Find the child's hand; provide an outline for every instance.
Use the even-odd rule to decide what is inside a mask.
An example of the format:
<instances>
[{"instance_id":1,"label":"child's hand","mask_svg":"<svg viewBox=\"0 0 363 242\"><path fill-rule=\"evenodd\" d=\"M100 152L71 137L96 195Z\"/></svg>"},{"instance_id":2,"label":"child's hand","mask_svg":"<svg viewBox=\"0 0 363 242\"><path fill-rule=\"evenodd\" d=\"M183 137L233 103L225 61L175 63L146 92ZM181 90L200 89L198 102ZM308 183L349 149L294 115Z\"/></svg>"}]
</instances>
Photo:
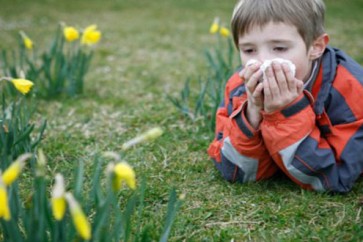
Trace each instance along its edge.
<instances>
[{"instance_id":1,"label":"child's hand","mask_svg":"<svg viewBox=\"0 0 363 242\"><path fill-rule=\"evenodd\" d=\"M273 62L271 66L267 68L266 73L266 78L263 83L264 95L264 108L265 112L270 113L283 108L292 102L302 93L303 89L303 82L295 78L292 73L290 69L286 63L282 64L275 62Z\"/></svg>"},{"instance_id":2,"label":"child's hand","mask_svg":"<svg viewBox=\"0 0 363 242\"><path fill-rule=\"evenodd\" d=\"M260 123L262 118L260 112L263 108L264 104L263 95L262 90L263 92L263 83L258 82L262 76L262 72L260 69L261 63L255 63L245 67L240 73L240 77L244 80L246 88L248 102L247 107L247 111L246 115L248 120L253 128L257 129Z\"/></svg>"}]
</instances>

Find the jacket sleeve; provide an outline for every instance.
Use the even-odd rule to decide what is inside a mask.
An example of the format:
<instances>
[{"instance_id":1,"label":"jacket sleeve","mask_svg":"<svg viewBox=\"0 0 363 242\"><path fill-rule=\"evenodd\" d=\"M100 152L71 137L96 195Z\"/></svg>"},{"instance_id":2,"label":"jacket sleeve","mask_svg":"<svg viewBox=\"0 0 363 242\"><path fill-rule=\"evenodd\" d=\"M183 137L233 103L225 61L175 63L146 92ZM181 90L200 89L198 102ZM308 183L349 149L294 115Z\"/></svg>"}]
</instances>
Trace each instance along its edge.
<instances>
[{"instance_id":1,"label":"jacket sleeve","mask_svg":"<svg viewBox=\"0 0 363 242\"><path fill-rule=\"evenodd\" d=\"M325 110L322 115L316 116L313 110L309 93L305 92L296 102L281 111L269 114L264 114L264 118L261 126L262 134L267 148L280 169L296 183L305 189L343 193L350 191L355 181L361 175L363 168L363 109L357 105L348 108L342 106L347 102L337 101L334 106L335 113L339 113L339 117L344 117L348 109L355 113L354 119L349 117L338 123L333 124Z\"/></svg>"},{"instance_id":2,"label":"jacket sleeve","mask_svg":"<svg viewBox=\"0 0 363 242\"><path fill-rule=\"evenodd\" d=\"M244 85L236 73L227 83L224 98L216 114L216 129L214 141L209 145L208 153L214 161L216 167L221 173L224 178L231 182L239 181L241 183L265 179L273 175L276 171L277 167L273 162L264 144L260 130L254 130L250 125L244 115L247 103L247 100Z\"/></svg>"}]
</instances>

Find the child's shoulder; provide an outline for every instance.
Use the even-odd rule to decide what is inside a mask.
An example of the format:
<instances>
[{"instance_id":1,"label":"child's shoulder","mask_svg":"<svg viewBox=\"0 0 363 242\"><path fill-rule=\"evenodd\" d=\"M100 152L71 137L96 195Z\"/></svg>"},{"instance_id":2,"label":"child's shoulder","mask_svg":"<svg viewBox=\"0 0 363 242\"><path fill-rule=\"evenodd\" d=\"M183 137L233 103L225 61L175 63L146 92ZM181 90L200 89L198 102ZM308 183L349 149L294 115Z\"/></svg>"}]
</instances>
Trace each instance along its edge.
<instances>
[{"instance_id":1,"label":"child's shoulder","mask_svg":"<svg viewBox=\"0 0 363 242\"><path fill-rule=\"evenodd\" d=\"M352 77L357 80L363 85L363 67L355 60L345 52L339 48L328 47L323 57L323 68L326 76L332 76L332 79L336 80L337 79L345 79L348 77Z\"/></svg>"},{"instance_id":2,"label":"child's shoulder","mask_svg":"<svg viewBox=\"0 0 363 242\"><path fill-rule=\"evenodd\" d=\"M239 75L240 70L237 71L231 75L227 82L226 87L227 89L232 90L242 85L243 85L243 80Z\"/></svg>"},{"instance_id":3,"label":"child's shoulder","mask_svg":"<svg viewBox=\"0 0 363 242\"><path fill-rule=\"evenodd\" d=\"M338 66L341 66L347 69L351 72L355 73L359 72L360 76L358 77L362 78L363 76L360 74L363 74L363 67L354 59L344 51L340 49L336 48L329 48L330 52L333 52L333 54L336 60L336 62Z\"/></svg>"}]
</instances>

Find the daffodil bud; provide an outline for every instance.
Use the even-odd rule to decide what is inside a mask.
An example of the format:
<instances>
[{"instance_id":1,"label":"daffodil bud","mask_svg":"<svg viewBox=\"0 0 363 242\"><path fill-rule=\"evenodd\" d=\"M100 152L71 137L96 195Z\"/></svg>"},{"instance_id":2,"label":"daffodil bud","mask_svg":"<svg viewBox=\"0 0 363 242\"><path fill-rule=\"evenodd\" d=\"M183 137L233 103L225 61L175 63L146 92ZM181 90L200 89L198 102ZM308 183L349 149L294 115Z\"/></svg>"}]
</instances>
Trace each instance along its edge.
<instances>
[{"instance_id":1,"label":"daffodil bud","mask_svg":"<svg viewBox=\"0 0 363 242\"><path fill-rule=\"evenodd\" d=\"M6 187L4 183L0 173L0 218L4 218L7 222L8 221L11 219L11 216L8 201L8 197Z\"/></svg>"},{"instance_id":2,"label":"daffodil bud","mask_svg":"<svg viewBox=\"0 0 363 242\"><path fill-rule=\"evenodd\" d=\"M145 133L143 136L146 141L150 141L155 139L162 135L163 132L161 128L160 127L156 127L156 128L151 129L146 132Z\"/></svg>"},{"instance_id":3,"label":"daffodil bud","mask_svg":"<svg viewBox=\"0 0 363 242\"><path fill-rule=\"evenodd\" d=\"M25 164L25 161L31 157L33 155L29 153L26 153L18 157L18 159L11 164L5 171L2 176L2 180L5 185L8 186L14 182L17 179L21 172Z\"/></svg>"},{"instance_id":4,"label":"daffodil bud","mask_svg":"<svg viewBox=\"0 0 363 242\"><path fill-rule=\"evenodd\" d=\"M28 80L24 79L12 79L11 81L17 90L24 94L24 95L28 93L34 84L34 83Z\"/></svg>"},{"instance_id":5,"label":"daffodil bud","mask_svg":"<svg viewBox=\"0 0 363 242\"><path fill-rule=\"evenodd\" d=\"M119 190L121 188L122 182L126 182L127 185L132 189L136 189L136 178L135 173L133 169L128 163L124 162L118 162L113 168L114 173L113 182L113 187L115 190Z\"/></svg>"},{"instance_id":6,"label":"daffodil bud","mask_svg":"<svg viewBox=\"0 0 363 242\"><path fill-rule=\"evenodd\" d=\"M20 34L22 38L24 46L28 49L31 50L33 47L33 43L31 39L22 31L21 30Z\"/></svg>"},{"instance_id":7,"label":"daffodil bud","mask_svg":"<svg viewBox=\"0 0 363 242\"><path fill-rule=\"evenodd\" d=\"M64 179L61 174L56 174L55 179L55 185L53 186L51 202L53 215L57 221L64 219L63 218L66 210L65 191Z\"/></svg>"},{"instance_id":8,"label":"daffodil bud","mask_svg":"<svg viewBox=\"0 0 363 242\"><path fill-rule=\"evenodd\" d=\"M79 234L83 239L88 240L91 238L91 228L90 224L87 219L80 206L71 193L66 193L65 197L68 203L73 222L76 229Z\"/></svg>"},{"instance_id":9,"label":"daffodil bud","mask_svg":"<svg viewBox=\"0 0 363 242\"><path fill-rule=\"evenodd\" d=\"M210 34L214 34L218 32L219 28L219 23L220 21L218 17L216 17L213 22L210 28L210 31L209 29Z\"/></svg>"},{"instance_id":10,"label":"daffodil bud","mask_svg":"<svg viewBox=\"0 0 363 242\"><path fill-rule=\"evenodd\" d=\"M126 150L135 145L142 142L154 140L155 139L162 135L163 132L161 128L160 127L156 127L156 128L151 129L140 135L128 141L122 145L122 149L125 150Z\"/></svg>"}]
</instances>

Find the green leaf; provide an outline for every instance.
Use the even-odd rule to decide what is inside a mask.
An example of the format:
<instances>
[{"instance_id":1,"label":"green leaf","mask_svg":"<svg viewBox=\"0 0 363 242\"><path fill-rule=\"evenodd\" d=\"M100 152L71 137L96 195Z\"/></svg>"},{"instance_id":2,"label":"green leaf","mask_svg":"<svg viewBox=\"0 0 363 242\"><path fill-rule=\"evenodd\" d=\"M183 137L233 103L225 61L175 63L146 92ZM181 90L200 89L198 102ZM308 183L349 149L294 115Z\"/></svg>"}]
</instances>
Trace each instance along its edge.
<instances>
[{"instance_id":1,"label":"green leaf","mask_svg":"<svg viewBox=\"0 0 363 242\"><path fill-rule=\"evenodd\" d=\"M76 171L75 183L74 188L74 195L77 200L81 203L83 195L82 197L83 178L84 176L84 163L81 161L79 161Z\"/></svg>"},{"instance_id":2,"label":"green leaf","mask_svg":"<svg viewBox=\"0 0 363 242\"><path fill-rule=\"evenodd\" d=\"M174 189L170 192L169 199L167 213L163 231L162 234L162 235L159 241L162 242L167 242L170 231L178 210L181 205L181 204L180 200L177 199L177 195L175 190Z\"/></svg>"}]
</instances>

